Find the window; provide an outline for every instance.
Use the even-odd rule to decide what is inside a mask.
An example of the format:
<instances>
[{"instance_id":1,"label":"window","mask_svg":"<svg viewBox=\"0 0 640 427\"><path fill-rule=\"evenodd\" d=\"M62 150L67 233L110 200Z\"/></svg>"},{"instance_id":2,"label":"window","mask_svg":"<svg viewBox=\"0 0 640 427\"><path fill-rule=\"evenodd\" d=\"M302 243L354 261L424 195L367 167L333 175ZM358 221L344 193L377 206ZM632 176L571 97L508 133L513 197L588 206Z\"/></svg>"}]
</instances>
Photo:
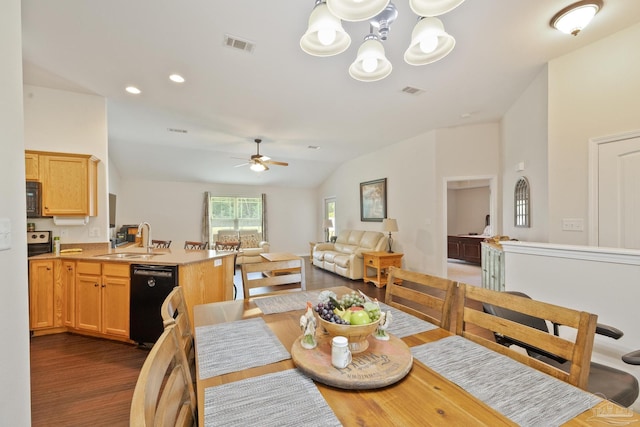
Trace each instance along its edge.
<instances>
[{"instance_id":1,"label":"window","mask_svg":"<svg viewBox=\"0 0 640 427\"><path fill-rule=\"evenodd\" d=\"M517 227L530 227L530 190L528 181L525 177L521 177L517 182L515 186L514 197L514 215L515 219L514 224Z\"/></svg>"},{"instance_id":2,"label":"window","mask_svg":"<svg viewBox=\"0 0 640 427\"><path fill-rule=\"evenodd\" d=\"M209 203L210 223L211 231L210 235L215 239L220 230L233 230L237 231L248 230L255 230L260 239L264 239L263 218L263 197L257 197L209 196Z\"/></svg>"}]
</instances>

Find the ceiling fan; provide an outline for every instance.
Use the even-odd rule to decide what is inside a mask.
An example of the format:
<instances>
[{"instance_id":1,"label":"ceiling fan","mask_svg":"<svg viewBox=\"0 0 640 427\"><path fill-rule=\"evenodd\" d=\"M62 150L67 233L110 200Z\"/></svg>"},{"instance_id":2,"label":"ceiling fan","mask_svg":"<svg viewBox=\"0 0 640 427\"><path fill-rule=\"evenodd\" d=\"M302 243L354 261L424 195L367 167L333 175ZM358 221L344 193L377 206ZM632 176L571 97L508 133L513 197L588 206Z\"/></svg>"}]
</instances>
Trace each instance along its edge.
<instances>
[{"instance_id":1,"label":"ceiling fan","mask_svg":"<svg viewBox=\"0 0 640 427\"><path fill-rule=\"evenodd\" d=\"M250 169L259 172L269 169L268 165L288 166L288 162L283 162L272 160L269 156L261 155L259 151L259 147L262 140L257 138L254 140L257 145L257 149L256 154L252 155L251 156L247 163L240 164L234 167L241 167L246 165L250 165Z\"/></svg>"}]
</instances>

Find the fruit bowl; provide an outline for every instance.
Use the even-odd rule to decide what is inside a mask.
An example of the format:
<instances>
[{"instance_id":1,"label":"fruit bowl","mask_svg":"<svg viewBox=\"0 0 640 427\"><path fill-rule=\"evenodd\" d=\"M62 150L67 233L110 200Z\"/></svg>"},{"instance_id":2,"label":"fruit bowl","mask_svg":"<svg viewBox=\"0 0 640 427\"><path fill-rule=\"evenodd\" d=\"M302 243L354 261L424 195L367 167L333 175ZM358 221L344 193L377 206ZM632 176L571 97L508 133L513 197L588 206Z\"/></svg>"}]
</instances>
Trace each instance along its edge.
<instances>
[{"instance_id":1,"label":"fruit bowl","mask_svg":"<svg viewBox=\"0 0 640 427\"><path fill-rule=\"evenodd\" d=\"M324 320L320 316L316 316L319 320L320 324L327 332L331 336L345 336L348 340L350 349L353 355L364 351L368 348L369 344L367 337L377 330L380 319L370 323L362 325L346 325L334 323Z\"/></svg>"}]
</instances>

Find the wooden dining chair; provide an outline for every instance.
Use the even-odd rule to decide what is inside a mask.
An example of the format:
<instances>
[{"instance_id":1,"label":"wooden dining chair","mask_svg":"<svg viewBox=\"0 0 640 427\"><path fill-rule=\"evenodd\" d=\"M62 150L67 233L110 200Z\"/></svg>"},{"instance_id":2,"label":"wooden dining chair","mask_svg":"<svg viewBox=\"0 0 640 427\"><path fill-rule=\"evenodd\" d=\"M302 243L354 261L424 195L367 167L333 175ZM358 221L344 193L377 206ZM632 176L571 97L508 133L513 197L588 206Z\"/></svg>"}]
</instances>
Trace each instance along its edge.
<instances>
[{"instance_id":1,"label":"wooden dining chair","mask_svg":"<svg viewBox=\"0 0 640 427\"><path fill-rule=\"evenodd\" d=\"M244 299L248 299L251 297L290 292L294 290L306 290L304 260L299 257L296 259L281 261L270 261L242 264L241 268ZM250 290L256 290L252 294Z\"/></svg>"},{"instance_id":2,"label":"wooden dining chair","mask_svg":"<svg viewBox=\"0 0 640 427\"><path fill-rule=\"evenodd\" d=\"M193 426L196 422L196 398L186 359L179 345L177 325L169 325L153 346L142 367L134 390L130 412L130 426L135 427L168 426Z\"/></svg>"},{"instance_id":3,"label":"wooden dining chair","mask_svg":"<svg viewBox=\"0 0 640 427\"><path fill-rule=\"evenodd\" d=\"M587 389L597 316L586 312L571 309L506 293L459 283L456 299L456 333L475 342L582 389ZM502 309L537 317L575 330L575 338L571 339L553 335L530 326L484 312L483 304L489 304ZM543 362L518 349L502 345L496 342L496 337L506 337L518 346L534 348L539 352L568 360L571 364L568 372Z\"/></svg>"},{"instance_id":4,"label":"wooden dining chair","mask_svg":"<svg viewBox=\"0 0 640 427\"><path fill-rule=\"evenodd\" d=\"M169 240L156 240L152 239L152 247L155 248L170 248L171 242L173 241Z\"/></svg>"},{"instance_id":5,"label":"wooden dining chair","mask_svg":"<svg viewBox=\"0 0 640 427\"><path fill-rule=\"evenodd\" d=\"M185 241L184 248L184 249L191 250L204 250L208 249L208 242L189 241Z\"/></svg>"},{"instance_id":6,"label":"wooden dining chair","mask_svg":"<svg viewBox=\"0 0 640 427\"><path fill-rule=\"evenodd\" d=\"M183 290L180 286L176 286L168 295L161 306L161 314L165 328L171 325L176 325L177 329L177 334L180 341L180 347L186 356L190 372L195 382L195 351L193 333L184 297Z\"/></svg>"},{"instance_id":7,"label":"wooden dining chair","mask_svg":"<svg viewBox=\"0 0 640 427\"><path fill-rule=\"evenodd\" d=\"M595 394L599 394L622 406L628 407L634 403L640 393L640 389L638 381L634 375L616 368L591 361L590 366L587 390ZM539 317L508 310L489 304L484 303L482 308L487 313L533 327L547 333L552 333L557 336L560 332L560 325L553 323L552 332L545 321ZM534 348L524 346L530 356L568 372L571 365L569 361L556 356L539 352ZM619 340L624 334L620 329L597 322L595 334ZM513 342L509 336L496 336L496 341L500 344L508 347L512 345L523 345ZM524 298L531 299L527 294L515 291L508 291L504 293L520 296ZM625 362L625 355L621 359Z\"/></svg>"},{"instance_id":8,"label":"wooden dining chair","mask_svg":"<svg viewBox=\"0 0 640 427\"><path fill-rule=\"evenodd\" d=\"M452 313L457 282L443 278L397 268L393 266L389 268L385 300L387 304L434 324L444 329L451 330L452 322ZM395 283L400 279L402 284Z\"/></svg>"}]
</instances>

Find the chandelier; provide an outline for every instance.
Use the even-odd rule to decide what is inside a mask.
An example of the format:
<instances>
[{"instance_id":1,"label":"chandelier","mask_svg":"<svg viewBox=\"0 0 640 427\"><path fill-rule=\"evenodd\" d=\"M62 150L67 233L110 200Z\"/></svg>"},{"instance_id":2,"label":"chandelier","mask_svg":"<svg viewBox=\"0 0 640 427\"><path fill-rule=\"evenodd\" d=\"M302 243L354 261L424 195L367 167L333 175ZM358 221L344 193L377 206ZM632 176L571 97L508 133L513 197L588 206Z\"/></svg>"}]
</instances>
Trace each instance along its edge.
<instances>
[{"instance_id":1,"label":"chandelier","mask_svg":"<svg viewBox=\"0 0 640 427\"><path fill-rule=\"evenodd\" d=\"M310 16L307 30L300 40L300 46L308 54L321 57L337 55L345 51L351 45L351 39L342 26L342 20L352 22L368 20L370 29L359 49L355 60L349 68L349 75L356 80L367 82L378 81L388 76L392 70L392 65L385 55L383 41L387 40L390 27L398 15L395 5L389 0L315 0L315 6ZM444 24L436 17L453 10L465 0L409 0L412 11L418 15L418 21L413 30L410 44L404 54L404 61L415 66L430 64L447 56L455 47L455 39L444 30Z\"/></svg>"}]
</instances>

